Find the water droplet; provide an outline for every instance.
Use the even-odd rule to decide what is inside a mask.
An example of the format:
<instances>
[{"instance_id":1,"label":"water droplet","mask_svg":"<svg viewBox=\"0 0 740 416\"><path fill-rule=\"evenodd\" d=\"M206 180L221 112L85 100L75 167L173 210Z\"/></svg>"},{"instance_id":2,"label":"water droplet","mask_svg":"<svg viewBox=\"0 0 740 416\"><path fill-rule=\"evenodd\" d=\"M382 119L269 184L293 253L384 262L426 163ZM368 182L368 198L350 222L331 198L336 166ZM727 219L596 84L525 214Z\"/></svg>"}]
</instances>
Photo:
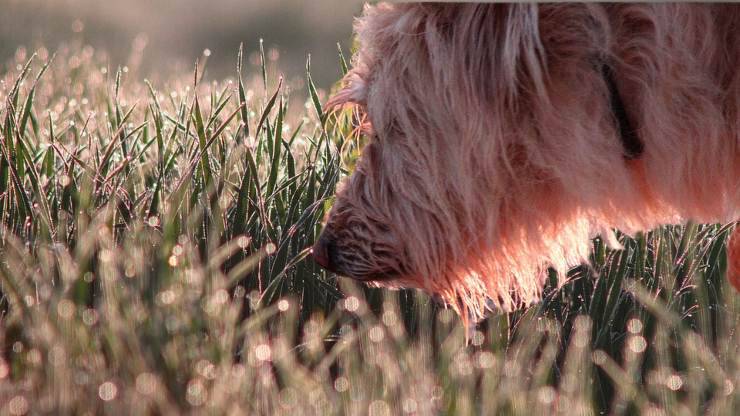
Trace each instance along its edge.
<instances>
[{"instance_id":1,"label":"water droplet","mask_svg":"<svg viewBox=\"0 0 740 416\"><path fill-rule=\"evenodd\" d=\"M64 299L57 304L57 313L61 318L66 320L71 318L74 312L75 306L70 300ZM14 349L15 351L15 346Z\"/></svg>"},{"instance_id":2,"label":"water droplet","mask_svg":"<svg viewBox=\"0 0 740 416\"><path fill-rule=\"evenodd\" d=\"M205 387L201 379L193 379L188 383L186 391L186 398L189 403L193 406L199 406L205 403L206 399L206 392Z\"/></svg>"},{"instance_id":3,"label":"water droplet","mask_svg":"<svg viewBox=\"0 0 740 416\"><path fill-rule=\"evenodd\" d=\"M265 344L261 344L256 347L255 352L255 357L260 361L270 361L271 357L271 349L269 345Z\"/></svg>"},{"instance_id":4,"label":"water droplet","mask_svg":"<svg viewBox=\"0 0 740 416\"><path fill-rule=\"evenodd\" d=\"M240 236L237 241L238 246L243 249L247 248L248 245L250 240L249 237L245 236Z\"/></svg>"},{"instance_id":5,"label":"water droplet","mask_svg":"<svg viewBox=\"0 0 740 416\"><path fill-rule=\"evenodd\" d=\"M334 383L334 387L337 392L344 392L348 390L349 386L349 382L347 378L343 376L341 376L336 379Z\"/></svg>"},{"instance_id":6,"label":"water droplet","mask_svg":"<svg viewBox=\"0 0 740 416\"><path fill-rule=\"evenodd\" d=\"M29 409L29 405L27 399L24 397L19 395L12 398L8 403L8 409L11 415L25 415Z\"/></svg>"},{"instance_id":7,"label":"water droplet","mask_svg":"<svg viewBox=\"0 0 740 416\"><path fill-rule=\"evenodd\" d=\"M117 386L112 382L108 381L103 383L99 386L98 393L99 397L104 401L110 401L115 399L118 391Z\"/></svg>"},{"instance_id":8,"label":"water droplet","mask_svg":"<svg viewBox=\"0 0 740 416\"><path fill-rule=\"evenodd\" d=\"M674 375L669 376L667 380L666 381L666 385L670 390L675 391L679 390L682 386L683 385L683 381L681 377L677 374L672 374Z\"/></svg>"},{"instance_id":9,"label":"water droplet","mask_svg":"<svg viewBox=\"0 0 740 416\"><path fill-rule=\"evenodd\" d=\"M643 328L643 324L641 320L636 318L633 318L628 321L627 326L628 331L633 334L637 334L641 332Z\"/></svg>"},{"instance_id":10,"label":"water droplet","mask_svg":"<svg viewBox=\"0 0 740 416\"><path fill-rule=\"evenodd\" d=\"M636 353L641 353L645 351L647 347L647 342L645 338L641 336L634 336L629 339L628 343L630 350Z\"/></svg>"},{"instance_id":11,"label":"water droplet","mask_svg":"<svg viewBox=\"0 0 740 416\"><path fill-rule=\"evenodd\" d=\"M343 305L346 310L350 312L355 312L359 309L360 303L358 298L354 296L350 296L344 300Z\"/></svg>"},{"instance_id":12,"label":"water droplet","mask_svg":"<svg viewBox=\"0 0 740 416\"><path fill-rule=\"evenodd\" d=\"M276 245L273 243L269 243L265 246L265 250L267 255L271 255L275 253L277 249Z\"/></svg>"},{"instance_id":13,"label":"water droplet","mask_svg":"<svg viewBox=\"0 0 740 416\"><path fill-rule=\"evenodd\" d=\"M379 325L374 325L368 332L368 336L371 341L376 343L380 343L384 338L384 333L383 328Z\"/></svg>"}]
</instances>

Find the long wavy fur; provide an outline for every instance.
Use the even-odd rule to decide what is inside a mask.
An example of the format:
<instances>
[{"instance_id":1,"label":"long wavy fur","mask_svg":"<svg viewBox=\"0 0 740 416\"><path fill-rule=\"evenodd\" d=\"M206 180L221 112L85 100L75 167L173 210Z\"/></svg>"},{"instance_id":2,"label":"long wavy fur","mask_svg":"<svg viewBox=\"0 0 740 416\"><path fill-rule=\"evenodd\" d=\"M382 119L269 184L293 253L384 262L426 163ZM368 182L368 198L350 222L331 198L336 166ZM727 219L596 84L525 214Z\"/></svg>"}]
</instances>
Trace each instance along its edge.
<instances>
[{"instance_id":1,"label":"long wavy fur","mask_svg":"<svg viewBox=\"0 0 740 416\"><path fill-rule=\"evenodd\" d=\"M325 231L335 244L337 269L346 275L385 286L422 288L440 296L460 312L479 318L490 303L506 311L539 300L548 267L554 267L563 279L568 268L588 260L591 238L599 234L617 246L612 229L633 233L668 223L733 221L740 217L740 7L733 5L645 4L598 5L383 4L366 8L356 25L359 48L343 87L331 100L330 105L358 104L368 116L373 132L355 173L345 183L329 216ZM600 63L610 64L628 115L645 147L638 160L625 160Z\"/></svg>"}]
</instances>

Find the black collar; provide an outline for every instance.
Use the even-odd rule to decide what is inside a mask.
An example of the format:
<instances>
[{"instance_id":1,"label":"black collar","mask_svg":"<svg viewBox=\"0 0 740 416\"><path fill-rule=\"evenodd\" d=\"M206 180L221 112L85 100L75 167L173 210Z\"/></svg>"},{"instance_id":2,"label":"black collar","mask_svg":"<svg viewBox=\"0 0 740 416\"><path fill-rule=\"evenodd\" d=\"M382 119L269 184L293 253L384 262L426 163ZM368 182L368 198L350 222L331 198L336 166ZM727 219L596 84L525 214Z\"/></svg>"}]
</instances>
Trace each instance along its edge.
<instances>
[{"instance_id":1,"label":"black collar","mask_svg":"<svg viewBox=\"0 0 740 416\"><path fill-rule=\"evenodd\" d=\"M614 79L614 70L608 63L603 62L601 66L602 74L609 90L610 106L616 122L616 128L621 139L625 159L630 160L639 158L642 154L644 149L644 145L637 133L627 114L624 103L621 97L616 83Z\"/></svg>"}]
</instances>

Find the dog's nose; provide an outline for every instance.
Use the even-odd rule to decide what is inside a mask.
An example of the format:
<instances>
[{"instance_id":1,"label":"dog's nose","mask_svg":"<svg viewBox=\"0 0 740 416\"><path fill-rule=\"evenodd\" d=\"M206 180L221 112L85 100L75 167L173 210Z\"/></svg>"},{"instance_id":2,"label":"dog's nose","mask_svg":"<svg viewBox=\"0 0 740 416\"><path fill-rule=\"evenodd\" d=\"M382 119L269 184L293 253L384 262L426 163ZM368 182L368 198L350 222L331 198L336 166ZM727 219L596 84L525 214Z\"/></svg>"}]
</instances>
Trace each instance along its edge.
<instances>
[{"instance_id":1,"label":"dog's nose","mask_svg":"<svg viewBox=\"0 0 740 416\"><path fill-rule=\"evenodd\" d=\"M311 251L315 262L325 269L333 272L333 265L331 261L331 250L333 246L329 238L322 234L319 239L313 247Z\"/></svg>"}]
</instances>

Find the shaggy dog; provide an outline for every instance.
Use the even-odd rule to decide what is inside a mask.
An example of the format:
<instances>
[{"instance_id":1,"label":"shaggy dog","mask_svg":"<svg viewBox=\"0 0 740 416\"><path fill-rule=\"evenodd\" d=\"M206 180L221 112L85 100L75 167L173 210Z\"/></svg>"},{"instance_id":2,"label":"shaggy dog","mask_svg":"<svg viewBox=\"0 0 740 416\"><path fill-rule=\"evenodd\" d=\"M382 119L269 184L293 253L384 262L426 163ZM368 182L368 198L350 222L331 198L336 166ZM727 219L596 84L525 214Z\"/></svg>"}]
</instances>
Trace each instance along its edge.
<instances>
[{"instance_id":1,"label":"shaggy dog","mask_svg":"<svg viewBox=\"0 0 740 416\"><path fill-rule=\"evenodd\" d=\"M740 7L732 5L654 4L559 4L537 5L445 4L382 4L367 8L355 26L360 47L342 88L329 102L332 107L353 103L366 119L369 139L356 169L338 193L323 233L313 250L316 262L342 275L388 287L418 287L438 295L458 311L479 319L489 305L507 311L539 300L549 267L554 267L563 280L568 268L588 260L591 238L599 234L615 247L614 227L629 234L687 220L711 223L740 219Z\"/></svg>"}]
</instances>

